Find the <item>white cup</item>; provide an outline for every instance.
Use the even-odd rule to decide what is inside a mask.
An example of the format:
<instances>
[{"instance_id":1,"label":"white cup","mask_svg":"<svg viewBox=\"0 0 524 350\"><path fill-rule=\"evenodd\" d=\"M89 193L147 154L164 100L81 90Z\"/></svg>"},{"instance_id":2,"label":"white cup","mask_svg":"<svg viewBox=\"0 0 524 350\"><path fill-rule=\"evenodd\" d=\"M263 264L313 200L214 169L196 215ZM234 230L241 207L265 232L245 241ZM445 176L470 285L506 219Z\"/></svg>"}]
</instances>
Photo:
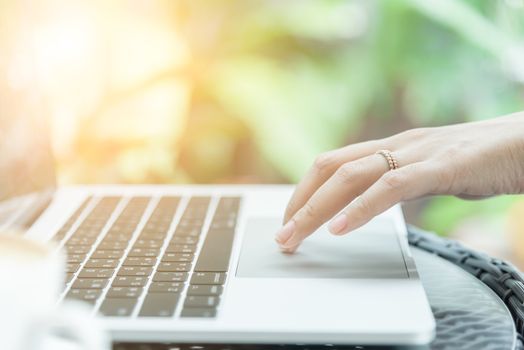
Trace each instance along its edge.
<instances>
[{"instance_id":1,"label":"white cup","mask_svg":"<svg viewBox=\"0 0 524 350\"><path fill-rule=\"evenodd\" d=\"M57 305L58 298L64 282L65 274L65 256L55 250L53 246L40 243L15 235L8 235L0 234L0 349L11 350L46 350L61 337L75 343L77 348L89 350L104 350L110 348L110 343L107 336L102 332L95 319L91 314L88 307L79 302L67 302Z\"/></svg>"}]
</instances>

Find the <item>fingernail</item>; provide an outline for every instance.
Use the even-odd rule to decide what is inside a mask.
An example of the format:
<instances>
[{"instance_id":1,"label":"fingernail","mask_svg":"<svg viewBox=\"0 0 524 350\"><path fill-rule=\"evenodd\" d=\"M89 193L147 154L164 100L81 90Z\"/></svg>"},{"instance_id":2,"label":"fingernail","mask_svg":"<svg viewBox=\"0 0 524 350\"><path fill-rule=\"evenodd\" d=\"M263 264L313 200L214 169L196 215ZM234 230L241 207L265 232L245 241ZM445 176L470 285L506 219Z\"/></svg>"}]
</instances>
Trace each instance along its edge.
<instances>
[{"instance_id":1,"label":"fingernail","mask_svg":"<svg viewBox=\"0 0 524 350\"><path fill-rule=\"evenodd\" d=\"M338 216L333 220L331 222L329 225L329 229L331 233L335 234L339 234L346 228L348 223L346 214L341 214Z\"/></svg>"},{"instance_id":2,"label":"fingernail","mask_svg":"<svg viewBox=\"0 0 524 350\"><path fill-rule=\"evenodd\" d=\"M296 249L296 247L292 248L281 248L281 252L285 254L290 254L290 255L295 253Z\"/></svg>"},{"instance_id":3,"label":"fingernail","mask_svg":"<svg viewBox=\"0 0 524 350\"><path fill-rule=\"evenodd\" d=\"M281 245L286 243L295 231L295 223L293 220L289 220L286 225L284 225L282 229L276 234L276 241Z\"/></svg>"}]
</instances>

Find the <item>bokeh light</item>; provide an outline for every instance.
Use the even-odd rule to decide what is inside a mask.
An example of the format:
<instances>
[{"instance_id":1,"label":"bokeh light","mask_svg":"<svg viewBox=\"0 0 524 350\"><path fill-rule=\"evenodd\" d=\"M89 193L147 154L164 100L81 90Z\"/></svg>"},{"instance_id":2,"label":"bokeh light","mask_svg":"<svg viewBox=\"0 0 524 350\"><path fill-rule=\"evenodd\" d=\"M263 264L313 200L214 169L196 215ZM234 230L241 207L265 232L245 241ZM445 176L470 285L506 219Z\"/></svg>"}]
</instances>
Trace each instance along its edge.
<instances>
[{"instance_id":1,"label":"bokeh light","mask_svg":"<svg viewBox=\"0 0 524 350\"><path fill-rule=\"evenodd\" d=\"M29 153L48 159L46 136L49 132L58 183L293 183L299 180L318 153L353 142L382 137L410 128L484 119L524 109L524 2L520 0L491 1L419 0L382 1L356 0L235 0L169 0L93 1L23 0L14 2L0 1L0 130L2 150L19 162ZM505 197L474 203L446 197L423 200L406 206L408 219L429 229L458 237L482 249L495 249L495 254L524 256L522 245L513 245L519 225L508 225L523 213L521 198ZM52 166L46 170L42 181L52 179ZM44 163L36 160L29 169L42 168Z\"/></svg>"}]
</instances>

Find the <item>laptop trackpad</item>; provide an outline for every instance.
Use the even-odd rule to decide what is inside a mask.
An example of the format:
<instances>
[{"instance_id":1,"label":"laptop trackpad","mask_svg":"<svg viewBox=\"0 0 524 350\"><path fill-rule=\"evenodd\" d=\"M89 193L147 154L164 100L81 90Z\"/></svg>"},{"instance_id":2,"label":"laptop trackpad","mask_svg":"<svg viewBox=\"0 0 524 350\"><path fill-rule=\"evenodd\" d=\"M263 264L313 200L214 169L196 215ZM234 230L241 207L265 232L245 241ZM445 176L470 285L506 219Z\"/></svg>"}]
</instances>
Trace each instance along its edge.
<instances>
[{"instance_id":1,"label":"laptop trackpad","mask_svg":"<svg viewBox=\"0 0 524 350\"><path fill-rule=\"evenodd\" d=\"M281 220L277 218L252 218L248 220L243 240L240 258L236 273L236 277L303 278L409 278L403 256L392 220L384 219L377 219L357 230L345 236L332 236L324 226L306 240L295 254L291 255L281 253L274 239L275 232L281 227Z\"/></svg>"}]
</instances>

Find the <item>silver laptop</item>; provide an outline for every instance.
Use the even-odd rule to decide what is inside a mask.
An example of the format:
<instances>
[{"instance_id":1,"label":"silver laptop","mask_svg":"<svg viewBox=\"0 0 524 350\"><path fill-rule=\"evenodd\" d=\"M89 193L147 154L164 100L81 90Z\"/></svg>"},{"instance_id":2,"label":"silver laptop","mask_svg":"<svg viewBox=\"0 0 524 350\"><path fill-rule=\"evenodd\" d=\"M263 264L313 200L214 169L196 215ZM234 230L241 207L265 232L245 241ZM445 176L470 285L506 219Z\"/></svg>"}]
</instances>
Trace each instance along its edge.
<instances>
[{"instance_id":1,"label":"silver laptop","mask_svg":"<svg viewBox=\"0 0 524 350\"><path fill-rule=\"evenodd\" d=\"M67 253L67 278L60 300L69 298L81 300L90 305L94 317L100 318L115 340L128 341L221 343L400 344L426 344L434 337L435 323L408 247L405 224L398 205L353 233L337 238L322 228L308 239L295 255L282 255L274 241L274 235L281 225L284 208L293 190L292 186L82 186L55 188L51 154L44 126L39 128L41 109L29 106L38 99L6 96L5 82L0 81L0 228L1 233L12 227L23 227L26 236L39 241L55 241L59 249Z\"/></svg>"},{"instance_id":2,"label":"silver laptop","mask_svg":"<svg viewBox=\"0 0 524 350\"><path fill-rule=\"evenodd\" d=\"M326 343L361 344L422 344L430 341L434 333L434 322L408 248L401 211L397 206L350 235L343 237L330 236L324 228L308 239L295 256L283 255L274 243L273 236L280 224L285 204L291 192L291 186L141 186L94 186L57 189L49 205L27 231L27 236L44 241L54 239L68 255L67 280L62 297L82 300L89 304L116 340L135 341L215 342L238 343Z\"/></svg>"},{"instance_id":3,"label":"silver laptop","mask_svg":"<svg viewBox=\"0 0 524 350\"><path fill-rule=\"evenodd\" d=\"M292 186L112 186L81 186L58 188L39 195L31 194L4 201L0 207L1 229L26 224L26 236L43 241L54 240L67 255L67 279L61 298L80 299L91 306L94 317L100 317L115 340L128 341L261 343L425 344L433 338L435 325L407 243L405 226L400 206L393 208L348 236L335 237L322 228L308 239L295 255L282 255L274 241L274 235L280 226L285 206L292 191ZM18 179L24 182L39 174L11 177L6 173L7 165L3 164L3 194L16 193ZM16 187L7 191L7 185Z\"/></svg>"}]
</instances>

